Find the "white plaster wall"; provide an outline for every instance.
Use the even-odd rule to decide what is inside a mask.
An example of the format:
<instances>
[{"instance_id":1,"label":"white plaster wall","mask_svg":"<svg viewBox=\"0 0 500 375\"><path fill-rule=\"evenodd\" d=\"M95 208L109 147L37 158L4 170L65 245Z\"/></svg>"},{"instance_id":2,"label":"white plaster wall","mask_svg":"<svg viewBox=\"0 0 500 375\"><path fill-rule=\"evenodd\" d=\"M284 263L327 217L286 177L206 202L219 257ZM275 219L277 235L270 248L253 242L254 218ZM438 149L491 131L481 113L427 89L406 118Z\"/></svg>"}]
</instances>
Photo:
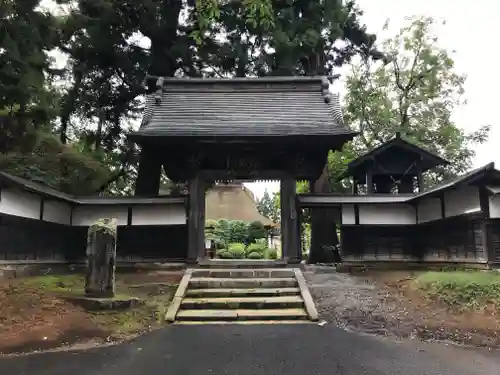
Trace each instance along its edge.
<instances>
[{"instance_id":1,"label":"white plaster wall","mask_svg":"<svg viewBox=\"0 0 500 375\"><path fill-rule=\"evenodd\" d=\"M355 220L354 205L350 204L342 204L341 206L342 224L355 224Z\"/></svg>"},{"instance_id":2,"label":"white plaster wall","mask_svg":"<svg viewBox=\"0 0 500 375\"><path fill-rule=\"evenodd\" d=\"M490 217L493 218L500 218L500 195L494 195L489 197L489 203Z\"/></svg>"},{"instance_id":3,"label":"white plaster wall","mask_svg":"<svg viewBox=\"0 0 500 375\"><path fill-rule=\"evenodd\" d=\"M70 225L71 211L71 206L68 202L45 200L44 203L43 216L43 220L45 221L67 225Z\"/></svg>"},{"instance_id":4,"label":"white plaster wall","mask_svg":"<svg viewBox=\"0 0 500 375\"><path fill-rule=\"evenodd\" d=\"M179 225L186 224L186 212L184 204L172 204L170 205L155 205L133 206L132 211L132 225Z\"/></svg>"},{"instance_id":5,"label":"white plaster wall","mask_svg":"<svg viewBox=\"0 0 500 375\"><path fill-rule=\"evenodd\" d=\"M40 219L40 214L41 198L34 194L9 188L2 188L0 194L0 213L34 219Z\"/></svg>"},{"instance_id":6,"label":"white plaster wall","mask_svg":"<svg viewBox=\"0 0 500 375\"><path fill-rule=\"evenodd\" d=\"M72 226L86 226L91 225L98 220L105 218L113 218L117 219L117 225L127 225L128 208L125 206L101 206L95 205L93 206L78 206L73 209Z\"/></svg>"},{"instance_id":7,"label":"white plaster wall","mask_svg":"<svg viewBox=\"0 0 500 375\"><path fill-rule=\"evenodd\" d=\"M359 205L359 223L362 224L398 224L402 225L409 224L416 224L416 214L415 209L413 206L406 204L370 204L368 205Z\"/></svg>"},{"instance_id":8,"label":"white plaster wall","mask_svg":"<svg viewBox=\"0 0 500 375\"><path fill-rule=\"evenodd\" d=\"M440 198L425 198L418 202L418 223L422 223L431 221L441 219L441 202Z\"/></svg>"},{"instance_id":9,"label":"white plaster wall","mask_svg":"<svg viewBox=\"0 0 500 375\"><path fill-rule=\"evenodd\" d=\"M478 212L480 211L480 207L479 194L478 188L473 186L467 186L459 189L453 190L448 191L444 193L445 215L447 217L455 216L469 213Z\"/></svg>"}]
</instances>

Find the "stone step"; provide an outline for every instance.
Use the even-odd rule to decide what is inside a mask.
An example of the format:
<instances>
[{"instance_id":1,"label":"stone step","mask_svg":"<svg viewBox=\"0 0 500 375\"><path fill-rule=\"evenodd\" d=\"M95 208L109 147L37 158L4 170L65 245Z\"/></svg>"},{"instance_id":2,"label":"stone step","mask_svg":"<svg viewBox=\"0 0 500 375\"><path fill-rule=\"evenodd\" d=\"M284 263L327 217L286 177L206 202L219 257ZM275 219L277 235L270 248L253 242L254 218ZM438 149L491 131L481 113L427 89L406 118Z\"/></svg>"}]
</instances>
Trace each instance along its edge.
<instances>
[{"instance_id":1,"label":"stone step","mask_svg":"<svg viewBox=\"0 0 500 375\"><path fill-rule=\"evenodd\" d=\"M226 289L222 288L200 289L191 289L186 291L186 297L226 297L230 296L235 297L255 297L278 296L300 295L300 289L296 287L290 287L288 288L228 288Z\"/></svg>"},{"instance_id":2,"label":"stone step","mask_svg":"<svg viewBox=\"0 0 500 375\"><path fill-rule=\"evenodd\" d=\"M214 278L206 277L208 278L200 277L201 278L192 277L189 282L188 289L222 288L278 288L297 287L297 280L294 278Z\"/></svg>"},{"instance_id":3,"label":"stone step","mask_svg":"<svg viewBox=\"0 0 500 375\"><path fill-rule=\"evenodd\" d=\"M307 312L302 308L290 308L288 309L246 309L224 310L216 310L212 309L204 310L180 310L177 314L177 321L227 321L250 320L303 320L308 318Z\"/></svg>"},{"instance_id":4,"label":"stone step","mask_svg":"<svg viewBox=\"0 0 500 375\"><path fill-rule=\"evenodd\" d=\"M172 324L177 325L255 325L278 324L282 325L311 324L316 324L312 322L307 320L251 320L225 321L221 320L201 321L193 321L186 320L182 321L177 321Z\"/></svg>"},{"instance_id":5,"label":"stone step","mask_svg":"<svg viewBox=\"0 0 500 375\"><path fill-rule=\"evenodd\" d=\"M198 269L203 268L213 268L218 269L225 268L229 268L233 269L238 268L282 268L287 267L287 262L280 260L245 260L223 259L205 259L198 262L197 267Z\"/></svg>"},{"instance_id":6,"label":"stone step","mask_svg":"<svg viewBox=\"0 0 500 375\"><path fill-rule=\"evenodd\" d=\"M181 309L265 309L288 308L300 308L304 306L304 303L301 296L280 296L276 297L227 297L205 298L184 298L181 304Z\"/></svg>"},{"instance_id":7,"label":"stone step","mask_svg":"<svg viewBox=\"0 0 500 375\"><path fill-rule=\"evenodd\" d=\"M294 277L294 269L289 268L279 269L264 269L266 268L258 269L234 269L228 268L226 269L194 269L192 272L192 277L201 277L224 278L289 278Z\"/></svg>"}]
</instances>

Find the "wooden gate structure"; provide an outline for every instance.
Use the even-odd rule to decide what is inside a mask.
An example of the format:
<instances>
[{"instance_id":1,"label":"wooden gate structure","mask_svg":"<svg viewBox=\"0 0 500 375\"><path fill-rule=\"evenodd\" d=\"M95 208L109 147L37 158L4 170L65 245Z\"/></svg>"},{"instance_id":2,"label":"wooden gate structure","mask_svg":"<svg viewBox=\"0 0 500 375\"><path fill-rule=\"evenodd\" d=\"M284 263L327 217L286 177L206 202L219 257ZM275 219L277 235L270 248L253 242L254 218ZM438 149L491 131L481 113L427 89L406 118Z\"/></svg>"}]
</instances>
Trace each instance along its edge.
<instances>
[{"instance_id":1,"label":"wooden gate structure","mask_svg":"<svg viewBox=\"0 0 500 375\"><path fill-rule=\"evenodd\" d=\"M135 194L139 196L158 196L162 168L170 179L177 181L187 181L189 194L187 211L188 225L188 263L196 263L204 258L205 191L213 182L239 180L280 180L282 258L289 263L298 263L301 259L299 214L297 210L296 181L309 181L313 187L324 185L324 176L329 150L341 150L345 142L351 140L356 134L344 126L338 96L331 94L329 88L331 81L338 77L285 77L210 79L149 77L150 93L147 97L145 113L140 129L129 137L142 148Z\"/></svg>"}]
</instances>

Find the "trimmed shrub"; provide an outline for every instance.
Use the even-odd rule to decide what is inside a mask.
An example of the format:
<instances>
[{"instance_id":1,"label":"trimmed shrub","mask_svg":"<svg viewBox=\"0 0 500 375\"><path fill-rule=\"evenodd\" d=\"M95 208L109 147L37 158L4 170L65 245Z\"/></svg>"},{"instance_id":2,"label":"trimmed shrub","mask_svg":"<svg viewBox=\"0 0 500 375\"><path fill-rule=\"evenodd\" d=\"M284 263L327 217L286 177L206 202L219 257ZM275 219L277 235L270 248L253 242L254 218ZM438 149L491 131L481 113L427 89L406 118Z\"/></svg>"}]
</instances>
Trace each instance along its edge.
<instances>
[{"instance_id":1,"label":"trimmed shrub","mask_svg":"<svg viewBox=\"0 0 500 375\"><path fill-rule=\"evenodd\" d=\"M241 259L245 258L245 245L241 243L230 243L227 251L232 255L232 259Z\"/></svg>"},{"instance_id":2,"label":"trimmed shrub","mask_svg":"<svg viewBox=\"0 0 500 375\"><path fill-rule=\"evenodd\" d=\"M267 246L261 244L253 243L249 245L248 246L245 250L246 257L247 257L252 253L258 253L262 255L263 258L264 256L264 254L267 249Z\"/></svg>"},{"instance_id":3,"label":"trimmed shrub","mask_svg":"<svg viewBox=\"0 0 500 375\"><path fill-rule=\"evenodd\" d=\"M256 239L255 243L266 247L268 246L268 239L266 238L258 238L260 239Z\"/></svg>"},{"instance_id":4,"label":"trimmed shrub","mask_svg":"<svg viewBox=\"0 0 500 375\"><path fill-rule=\"evenodd\" d=\"M233 259L232 256L232 254L226 249L220 249L216 251L216 257L220 259Z\"/></svg>"},{"instance_id":5,"label":"trimmed shrub","mask_svg":"<svg viewBox=\"0 0 500 375\"><path fill-rule=\"evenodd\" d=\"M265 254L265 258L268 259L276 260L278 257L277 251L278 250L269 248L269 249L266 250Z\"/></svg>"},{"instance_id":6,"label":"trimmed shrub","mask_svg":"<svg viewBox=\"0 0 500 375\"><path fill-rule=\"evenodd\" d=\"M249 259L262 259L264 258L264 254L260 252L252 252L247 255L248 260Z\"/></svg>"}]
</instances>

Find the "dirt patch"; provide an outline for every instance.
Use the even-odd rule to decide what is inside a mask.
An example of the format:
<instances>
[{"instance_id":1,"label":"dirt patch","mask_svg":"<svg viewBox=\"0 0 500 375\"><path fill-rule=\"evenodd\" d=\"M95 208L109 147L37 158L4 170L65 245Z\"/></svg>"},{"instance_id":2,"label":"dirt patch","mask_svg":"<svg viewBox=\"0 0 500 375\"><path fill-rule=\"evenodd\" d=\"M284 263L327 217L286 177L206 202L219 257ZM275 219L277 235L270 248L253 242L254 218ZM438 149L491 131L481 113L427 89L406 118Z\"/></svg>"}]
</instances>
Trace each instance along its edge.
<instances>
[{"instance_id":1,"label":"dirt patch","mask_svg":"<svg viewBox=\"0 0 500 375\"><path fill-rule=\"evenodd\" d=\"M418 276L418 272L405 272L393 271L352 274L337 273L333 267L325 267L307 266L304 273L316 302L320 318L346 329L405 338L419 338L427 340L443 340L477 346L500 347L500 317L487 310L482 311L455 311L437 301L430 300L412 286L413 279Z\"/></svg>"},{"instance_id":2,"label":"dirt patch","mask_svg":"<svg viewBox=\"0 0 500 375\"><path fill-rule=\"evenodd\" d=\"M146 301L145 305L125 311L106 311L92 312L72 303L65 298L68 294L81 293L83 289L83 275L74 275L27 278L1 281L0 286L0 353L17 353L52 348L84 342L90 340L99 343L118 341L158 327L164 323L163 316L183 273L164 273L160 271L147 274L117 274L117 292L140 298Z\"/></svg>"}]
</instances>

